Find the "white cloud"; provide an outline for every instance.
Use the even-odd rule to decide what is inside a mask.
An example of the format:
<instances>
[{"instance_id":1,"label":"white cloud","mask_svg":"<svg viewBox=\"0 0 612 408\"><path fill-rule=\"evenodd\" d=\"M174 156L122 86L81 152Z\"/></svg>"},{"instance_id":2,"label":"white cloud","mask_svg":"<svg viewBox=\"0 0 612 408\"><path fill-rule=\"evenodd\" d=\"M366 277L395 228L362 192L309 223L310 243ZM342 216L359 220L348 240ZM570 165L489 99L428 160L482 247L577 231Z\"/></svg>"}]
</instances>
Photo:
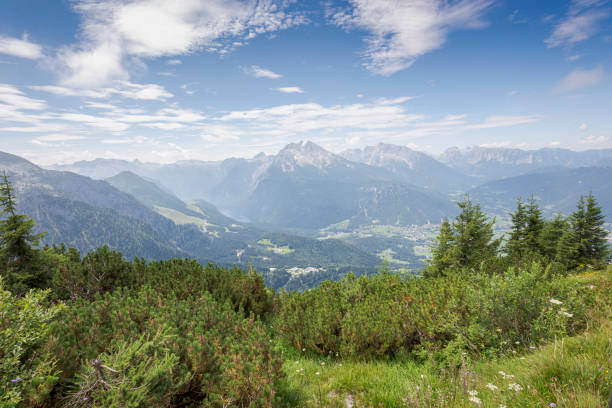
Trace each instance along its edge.
<instances>
[{"instance_id":1,"label":"white cloud","mask_svg":"<svg viewBox=\"0 0 612 408\"><path fill-rule=\"evenodd\" d=\"M115 81L111 84L115 87L109 87L86 89L70 87L50 85L36 86L30 86L29 88L34 90L46 92L62 96L69 96L84 97L100 99L105 99L115 95L119 95L127 98L141 100L165 100L174 96L160 85L154 84L137 84L126 81Z\"/></svg>"},{"instance_id":2,"label":"white cloud","mask_svg":"<svg viewBox=\"0 0 612 408\"><path fill-rule=\"evenodd\" d=\"M41 110L46 109L47 105L45 101L36 99L32 99L24 95L19 89L7 84L0 84L0 101L15 109L36 110Z\"/></svg>"},{"instance_id":3,"label":"white cloud","mask_svg":"<svg viewBox=\"0 0 612 408\"><path fill-rule=\"evenodd\" d=\"M282 77L282 75L276 73L270 70L263 68L260 67L256 65L251 65L253 66L243 68L244 72L258 78L262 78L277 79Z\"/></svg>"},{"instance_id":4,"label":"white cloud","mask_svg":"<svg viewBox=\"0 0 612 408\"><path fill-rule=\"evenodd\" d=\"M166 62L166 63L170 65L178 65L182 64L182 61L179 59L171 59Z\"/></svg>"},{"instance_id":5,"label":"white cloud","mask_svg":"<svg viewBox=\"0 0 612 408\"><path fill-rule=\"evenodd\" d=\"M580 130L583 131L587 130L588 129L588 125L586 123L582 123L579 127Z\"/></svg>"},{"instance_id":6,"label":"white cloud","mask_svg":"<svg viewBox=\"0 0 612 408\"><path fill-rule=\"evenodd\" d=\"M66 146L66 142L68 142L85 139L85 137L76 135L56 134L47 135L38 137L32 140L31 139L31 143L36 145L43 146L51 146L55 144Z\"/></svg>"},{"instance_id":7,"label":"white cloud","mask_svg":"<svg viewBox=\"0 0 612 408\"><path fill-rule=\"evenodd\" d=\"M299 87L294 87L296 86L292 87L286 87L272 88L275 90L284 93L304 93L304 91Z\"/></svg>"},{"instance_id":8,"label":"white cloud","mask_svg":"<svg viewBox=\"0 0 612 408\"><path fill-rule=\"evenodd\" d=\"M52 135L48 135L42 136L37 138L37 140L45 142L57 142L72 141L86 139L84 138L86 137L77 135L55 134L50 134Z\"/></svg>"},{"instance_id":9,"label":"white cloud","mask_svg":"<svg viewBox=\"0 0 612 408\"><path fill-rule=\"evenodd\" d=\"M30 42L25 34L22 39L10 37L0 35L0 53L28 59L38 59L43 57L42 49L40 45Z\"/></svg>"},{"instance_id":10,"label":"white cloud","mask_svg":"<svg viewBox=\"0 0 612 408\"><path fill-rule=\"evenodd\" d=\"M598 136L592 135L586 136L581 138L578 143L583 146L589 148L602 147L606 146L610 144L610 137L601 135Z\"/></svg>"},{"instance_id":11,"label":"white cloud","mask_svg":"<svg viewBox=\"0 0 612 408\"><path fill-rule=\"evenodd\" d=\"M597 84L603 80L605 74L604 71L603 66L599 65L592 70L576 69L570 72L559 84L555 89L556 92L568 92L593 86Z\"/></svg>"},{"instance_id":12,"label":"white cloud","mask_svg":"<svg viewBox=\"0 0 612 408\"><path fill-rule=\"evenodd\" d=\"M82 43L63 49L55 59L64 85L83 88L98 87L114 79L128 80L129 74L126 65L130 60L136 59L186 55L202 49L223 54L241 44L237 39L283 29L305 22L303 18L284 11L289 1L278 4L272 0L247 1L231 0L186 0L182 1L160 0L76 0L75 9L82 17ZM179 59L170 59L168 63L177 63Z\"/></svg>"},{"instance_id":13,"label":"white cloud","mask_svg":"<svg viewBox=\"0 0 612 408\"><path fill-rule=\"evenodd\" d=\"M371 35L366 39L367 45L364 55L367 60L365 67L376 74L391 75L412 65L417 58L443 46L450 31L458 29L473 28L480 28L485 25L480 18L493 2L492 0L464 0L457 2L450 2L442 0L405 0L401 1L391 0L351 0L352 10L336 11L332 16L332 20L337 24L346 28L355 27L368 31Z\"/></svg>"},{"instance_id":14,"label":"white cloud","mask_svg":"<svg viewBox=\"0 0 612 408\"><path fill-rule=\"evenodd\" d=\"M558 22L550 36L544 41L549 48L560 46L570 46L576 43L584 41L596 34L599 29L600 23L609 16L609 9L598 7L606 3L596 0L574 0L571 5L566 15Z\"/></svg>"}]
</instances>

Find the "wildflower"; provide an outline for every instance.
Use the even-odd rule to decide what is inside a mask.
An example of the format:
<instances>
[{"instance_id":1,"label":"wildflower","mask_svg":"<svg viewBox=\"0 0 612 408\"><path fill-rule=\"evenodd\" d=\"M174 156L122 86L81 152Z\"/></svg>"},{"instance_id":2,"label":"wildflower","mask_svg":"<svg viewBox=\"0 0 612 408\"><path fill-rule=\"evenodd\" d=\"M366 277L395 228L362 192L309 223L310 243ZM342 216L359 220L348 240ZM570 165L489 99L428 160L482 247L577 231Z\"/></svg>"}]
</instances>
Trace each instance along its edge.
<instances>
[{"instance_id":1,"label":"wildflower","mask_svg":"<svg viewBox=\"0 0 612 408\"><path fill-rule=\"evenodd\" d=\"M552 402L549 404L549 407L554 408L557 406L556 403Z\"/></svg>"},{"instance_id":2,"label":"wildflower","mask_svg":"<svg viewBox=\"0 0 612 408\"><path fill-rule=\"evenodd\" d=\"M532 345L528 347L533 350L533 349L537 348L536 347Z\"/></svg>"},{"instance_id":3,"label":"wildflower","mask_svg":"<svg viewBox=\"0 0 612 408\"><path fill-rule=\"evenodd\" d=\"M478 391L474 390L470 390L469 392L468 390L468 394L471 396L475 396L478 395Z\"/></svg>"},{"instance_id":4,"label":"wildflower","mask_svg":"<svg viewBox=\"0 0 612 408\"><path fill-rule=\"evenodd\" d=\"M425 377L422 373L420 376L421 379L424 379Z\"/></svg>"},{"instance_id":5,"label":"wildflower","mask_svg":"<svg viewBox=\"0 0 612 408\"><path fill-rule=\"evenodd\" d=\"M562 304L562 302L556 299L552 298L548 301L553 304L560 305Z\"/></svg>"},{"instance_id":6,"label":"wildflower","mask_svg":"<svg viewBox=\"0 0 612 408\"><path fill-rule=\"evenodd\" d=\"M491 383L489 383L485 386L488 388L493 391L498 390L498 387L495 385Z\"/></svg>"},{"instance_id":7,"label":"wildflower","mask_svg":"<svg viewBox=\"0 0 612 408\"><path fill-rule=\"evenodd\" d=\"M509 389L514 391L519 392L523 390L523 388L520 384L516 383L510 383L508 386Z\"/></svg>"},{"instance_id":8,"label":"wildflower","mask_svg":"<svg viewBox=\"0 0 612 408\"><path fill-rule=\"evenodd\" d=\"M15 378L10 380L13 384L14 383L18 382L22 380L22 378L18 377Z\"/></svg>"},{"instance_id":9,"label":"wildflower","mask_svg":"<svg viewBox=\"0 0 612 408\"><path fill-rule=\"evenodd\" d=\"M88 397L84 396L86 397L83 397L83 401L88 401Z\"/></svg>"},{"instance_id":10,"label":"wildflower","mask_svg":"<svg viewBox=\"0 0 612 408\"><path fill-rule=\"evenodd\" d=\"M482 403L482 402L479 398L475 396L471 396L470 398L469 396L469 401L470 401L480 406Z\"/></svg>"},{"instance_id":11,"label":"wildflower","mask_svg":"<svg viewBox=\"0 0 612 408\"><path fill-rule=\"evenodd\" d=\"M321 366L325 366L325 362L321 362Z\"/></svg>"},{"instance_id":12,"label":"wildflower","mask_svg":"<svg viewBox=\"0 0 612 408\"><path fill-rule=\"evenodd\" d=\"M338 366L342 367L342 363L339 363Z\"/></svg>"},{"instance_id":13,"label":"wildflower","mask_svg":"<svg viewBox=\"0 0 612 408\"><path fill-rule=\"evenodd\" d=\"M506 406L501 404L497 407L500 408L506 408Z\"/></svg>"},{"instance_id":14,"label":"wildflower","mask_svg":"<svg viewBox=\"0 0 612 408\"><path fill-rule=\"evenodd\" d=\"M559 313L562 314L567 317L569 318L573 317L573 314L569 313L565 311L563 311Z\"/></svg>"},{"instance_id":15,"label":"wildflower","mask_svg":"<svg viewBox=\"0 0 612 408\"><path fill-rule=\"evenodd\" d=\"M515 344L518 345L520 344L520 341L516 341Z\"/></svg>"},{"instance_id":16,"label":"wildflower","mask_svg":"<svg viewBox=\"0 0 612 408\"><path fill-rule=\"evenodd\" d=\"M503 331L501 330L503 329L499 328L495 330L500 333Z\"/></svg>"},{"instance_id":17,"label":"wildflower","mask_svg":"<svg viewBox=\"0 0 612 408\"><path fill-rule=\"evenodd\" d=\"M306 350L306 348L304 348L303 347L302 352L305 352Z\"/></svg>"},{"instance_id":18,"label":"wildflower","mask_svg":"<svg viewBox=\"0 0 612 408\"><path fill-rule=\"evenodd\" d=\"M315 375L320 375L320 372L316 372Z\"/></svg>"}]
</instances>

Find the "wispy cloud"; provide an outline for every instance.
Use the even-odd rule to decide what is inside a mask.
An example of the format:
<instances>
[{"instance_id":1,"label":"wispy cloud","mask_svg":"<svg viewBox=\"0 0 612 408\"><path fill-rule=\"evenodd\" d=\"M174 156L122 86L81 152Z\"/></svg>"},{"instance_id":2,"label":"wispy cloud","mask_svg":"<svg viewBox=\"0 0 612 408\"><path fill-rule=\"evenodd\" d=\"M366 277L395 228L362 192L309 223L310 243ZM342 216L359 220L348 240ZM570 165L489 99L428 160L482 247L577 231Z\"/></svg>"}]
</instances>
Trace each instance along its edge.
<instances>
[{"instance_id":1,"label":"wispy cloud","mask_svg":"<svg viewBox=\"0 0 612 408\"><path fill-rule=\"evenodd\" d=\"M244 72L258 78L262 78L277 79L283 76L270 70L260 67L256 65L251 65L253 66L243 68Z\"/></svg>"},{"instance_id":2,"label":"wispy cloud","mask_svg":"<svg viewBox=\"0 0 612 408\"><path fill-rule=\"evenodd\" d=\"M275 90L279 92L286 93L304 93L304 92L300 87L296 87L295 86L291 87L286 87L272 88Z\"/></svg>"},{"instance_id":3,"label":"wispy cloud","mask_svg":"<svg viewBox=\"0 0 612 408\"><path fill-rule=\"evenodd\" d=\"M554 91L563 93L593 86L599 83L604 77L605 73L602 65L599 65L592 70L576 69L570 72L559 84Z\"/></svg>"},{"instance_id":4,"label":"wispy cloud","mask_svg":"<svg viewBox=\"0 0 612 408\"><path fill-rule=\"evenodd\" d=\"M594 0L574 0L571 4L567 13L555 26L552 33L545 41L549 48L561 46L570 46L576 43L584 41L590 38L597 33L600 28L601 23L610 15L610 11L605 5L608 1Z\"/></svg>"},{"instance_id":5,"label":"wispy cloud","mask_svg":"<svg viewBox=\"0 0 612 408\"><path fill-rule=\"evenodd\" d=\"M86 88L103 85L114 79L128 80L129 76L125 63L129 59L182 56L203 49L209 52L226 53L244 42L235 39L248 39L260 34L284 29L305 22L304 18L287 12L286 7L290 2L277 3L271 0L250 1L228 0L195 0L175 2L154 0L116 0L111 2L103 0L76 0L74 8L82 16L82 42L62 50L55 61L64 85ZM179 59L169 59L168 64L178 63Z\"/></svg>"},{"instance_id":6,"label":"wispy cloud","mask_svg":"<svg viewBox=\"0 0 612 408\"><path fill-rule=\"evenodd\" d=\"M420 0L350 0L352 8L348 10L333 10L329 13L333 22L345 28L356 27L368 31L371 35L366 39L367 45L364 55L367 61L364 65L368 70L381 75L391 75L412 65L417 58L441 47L452 30L471 28L481 28L486 25L480 18L493 2L492 0L465 0L454 2L439 0L424 1Z\"/></svg>"},{"instance_id":7,"label":"wispy cloud","mask_svg":"<svg viewBox=\"0 0 612 408\"><path fill-rule=\"evenodd\" d=\"M27 35L24 35L21 39L10 37L0 35L0 53L28 59L38 59L43 57L42 47L39 45L29 41Z\"/></svg>"},{"instance_id":8,"label":"wispy cloud","mask_svg":"<svg viewBox=\"0 0 612 408\"><path fill-rule=\"evenodd\" d=\"M67 96L84 97L100 99L104 99L114 95L118 95L127 98L139 100L165 100L174 96L160 85L154 84L137 84L126 81L113 81L109 87L86 89L52 85L34 86L28 87L34 90L46 92L62 96Z\"/></svg>"},{"instance_id":9,"label":"wispy cloud","mask_svg":"<svg viewBox=\"0 0 612 408\"><path fill-rule=\"evenodd\" d=\"M42 100L29 98L20 90L8 84L0 84L0 101L16 109L35 110L44 110L47 106L46 102Z\"/></svg>"}]
</instances>

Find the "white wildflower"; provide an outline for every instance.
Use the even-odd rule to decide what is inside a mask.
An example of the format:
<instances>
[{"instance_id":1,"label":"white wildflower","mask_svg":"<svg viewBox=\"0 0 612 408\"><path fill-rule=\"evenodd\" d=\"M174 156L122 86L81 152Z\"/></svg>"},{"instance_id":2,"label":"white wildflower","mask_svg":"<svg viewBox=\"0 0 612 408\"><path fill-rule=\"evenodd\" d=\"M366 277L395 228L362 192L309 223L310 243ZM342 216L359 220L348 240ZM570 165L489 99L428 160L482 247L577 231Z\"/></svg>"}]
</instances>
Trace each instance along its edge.
<instances>
[{"instance_id":1,"label":"white wildflower","mask_svg":"<svg viewBox=\"0 0 612 408\"><path fill-rule=\"evenodd\" d=\"M480 406L482 403L482 402L479 398L475 396L471 396L470 398L469 396L469 401L470 401Z\"/></svg>"},{"instance_id":2,"label":"white wildflower","mask_svg":"<svg viewBox=\"0 0 612 408\"><path fill-rule=\"evenodd\" d=\"M469 392L468 390L468 394L472 396L474 396L478 395L478 391L474 390L470 390Z\"/></svg>"},{"instance_id":3,"label":"white wildflower","mask_svg":"<svg viewBox=\"0 0 612 408\"><path fill-rule=\"evenodd\" d=\"M556 299L552 298L549 301L550 303L558 305L562 305L560 304L564 303Z\"/></svg>"},{"instance_id":4,"label":"white wildflower","mask_svg":"<svg viewBox=\"0 0 612 408\"><path fill-rule=\"evenodd\" d=\"M569 313L565 311L563 311L560 313L569 318L573 317L573 314Z\"/></svg>"},{"instance_id":5,"label":"white wildflower","mask_svg":"<svg viewBox=\"0 0 612 408\"><path fill-rule=\"evenodd\" d=\"M520 384L516 383L510 383L508 386L509 389L514 391L519 392L523 390L523 388Z\"/></svg>"},{"instance_id":6,"label":"white wildflower","mask_svg":"<svg viewBox=\"0 0 612 408\"><path fill-rule=\"evenodd\" d=\"M425 377L422 373L420 376L421 379L424 379Z\"/></svg>"},{"instance_id":7,"label":"white wildflower","mask_svg":"<svg viewBox=\"0 0 612 408\"><path fill-rule=\"evenodd\" d=\"M316 375L320 375L320 372L317 371L315 374Z\"/></svg>"},{"instance_id":8,"label":"white wildflower","mask_svg":"<svg viewBox=\"0 0 612 408\"><path fill-rule=\"evenodd\" d=\"M506 406L501 404L497 407L500 408L506 408Z\"/></svg>"},{"instance_id":9,"label":"white wildflower","mask_svg":"<svg viewBox=\"0 0 612 408\"><path fill-rule=\"evenodd\" d=\"M500 389L495 385L491 383L489 383L485 386L488 388L493 391Z\"/></svg>"}]
</instances>

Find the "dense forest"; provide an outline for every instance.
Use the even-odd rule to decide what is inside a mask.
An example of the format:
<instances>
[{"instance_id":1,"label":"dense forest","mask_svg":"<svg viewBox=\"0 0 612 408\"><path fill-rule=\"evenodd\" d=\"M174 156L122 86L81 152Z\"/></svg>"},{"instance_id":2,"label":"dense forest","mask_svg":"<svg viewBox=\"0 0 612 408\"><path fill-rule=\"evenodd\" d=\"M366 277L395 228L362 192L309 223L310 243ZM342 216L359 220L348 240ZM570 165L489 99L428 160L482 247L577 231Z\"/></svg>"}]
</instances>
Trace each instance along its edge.
<instances>
[{"instance_id":1,"label":"dense forest","mask_svg":"<svg viewBox=\"0 0 612 408\"><path fill-rule=\"evenodd\" d=\"M6 174L0 188L0 407L143 407L390 406L597 407L607 402L610 387L608 338L612 330L612 270L606 269L609 253L601 208L592 194L581 198L571 216L544 219L536 200L517 200L509 236L504 242L493 233L494 222L467 196L459 204L459 216L443 221L430 262L420 275L394 275L383 265L377 275L358 277L349 273L342 281L324 281L318 288L302 292L277 292L267 287L258 272L201 264L194 260L177 258L162 261L126 260L121 253L102 247L83 256L77 250L64 246L40 247L41 234L34 234L34 220L16 211L16 196ZM507 366L517 370L512 373L490 368ZM387 378L388 382L368 382L373 377Z\"/></svg>"}]
</instances>

